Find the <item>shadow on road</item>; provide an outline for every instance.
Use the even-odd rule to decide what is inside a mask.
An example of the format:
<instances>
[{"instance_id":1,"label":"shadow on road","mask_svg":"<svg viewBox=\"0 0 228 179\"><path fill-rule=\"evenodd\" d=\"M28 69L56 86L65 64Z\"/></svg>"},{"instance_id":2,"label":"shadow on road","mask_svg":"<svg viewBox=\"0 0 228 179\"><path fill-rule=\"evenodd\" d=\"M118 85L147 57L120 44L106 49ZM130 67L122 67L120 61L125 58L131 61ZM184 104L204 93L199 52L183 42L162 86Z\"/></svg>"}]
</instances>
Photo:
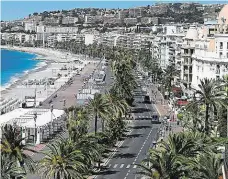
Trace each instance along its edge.
<instances>
[{"instance_id":1,"label":"shadow on road","mask_svg":"<svg viewBox=\"0 0 228 179\"><path fill-rule=\"evenodd\" d=\"M132 153L134 154L130 153L126 153L124 154L121 153L116 155L112 158L132 158L136 157L136 154Z\"/></svg>"},{"instance_id":2,"label":"shadow on road","mask_svg":"<svg viewBox=\"0 0 228 179\"><path fill-rule=\"evenodd\" d=\"M96 175L108 175L115 174L119 171L106 170L105 171L101 171L96 173ZM105 168L104 167L104 169L105 169ZM107 168L106 167L106 169L107 169Z\"/></svg>"},{"instance_id":3,"label":"shadow on road","mask_svg":"<svg viewBox=\"0 0 228 179\"><path fill-rule=\"evenodd\" d=\"M147 129L153 127L151 126L148 125L144 126L132 126L128 128L137 129Z\"/></svg>"},{"instance_id":4,"label":"shadow on road","mask_svg":"<svg viewBox=\"0 0 228 179\"><path fill-rule=\"evenodd\" d=\"M126 146L120 146L119 148L121 149L128 148L130 147Z\"/></svg>"},{"instance_id":5,"label":"shadow on road","mask_svg":"<svg viewBox=\"0 0 228 179\"><path fill-rule=\"evenodd\" d=\"M135 108L134 110L133 108L131 112L133 113L137 113L150 112L151 110L152 109L140 108Z\"/></svg>"},{"instance_id":6,"label":"shadow on road","mask_svg":"<svg viewBox=\"0 0 228 179\"><path fill-rule=\"evenodd\" d=\"M128 138L134 138L141 137L143 135L141 134L131 134L126 137Z\"/></svg>"}]
</instances>

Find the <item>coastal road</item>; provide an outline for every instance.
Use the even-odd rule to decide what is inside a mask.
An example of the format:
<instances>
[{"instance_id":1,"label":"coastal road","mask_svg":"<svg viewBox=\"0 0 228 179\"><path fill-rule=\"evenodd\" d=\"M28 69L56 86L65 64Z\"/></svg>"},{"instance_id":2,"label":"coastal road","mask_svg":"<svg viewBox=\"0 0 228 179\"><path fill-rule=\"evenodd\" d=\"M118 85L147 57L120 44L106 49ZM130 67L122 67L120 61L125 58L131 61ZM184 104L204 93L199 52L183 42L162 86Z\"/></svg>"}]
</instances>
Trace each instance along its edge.
<instances>
[{"instance_id":1,"label":"coastal road","mask_svg":"<svg viewBox=\"0 0 228 179\"><path fill-rule=\"evenodd\" d=\"M134 179L138 170L138 166L135 164L139 164L146 156L150 147L153 145L153 141L157 140L157 135L161 124L151 124L152 114L156 112L152 104L147 104L143 103L144 97L142 89L143 82L139 82L139 87L135 91L133 112L132 114L134 118L132 122L129 127L132 131L126 138L121 146L118 151L109 162L106 162L104 169L94 178L99 179Z\"/></svg>"},{"instance_id":2,"label":"coastal road","mask_svg":"<svg viewBox=\"0 0 228 179\"><path fill-rule=\"evenodd\" d=\"M133 129L132 130L131 134L128 135L124 141L124 142L112 159L104 167L104 171L100 172L96 179L134 179L136 174L138 170L136 164L139 164L145 158L149 148L150 148L154 139L155 139L160 126L159 124L155 124L151 125L151 122L148 120L134 120L129 128L129 129Z\"/></svg>"}]
</instances>

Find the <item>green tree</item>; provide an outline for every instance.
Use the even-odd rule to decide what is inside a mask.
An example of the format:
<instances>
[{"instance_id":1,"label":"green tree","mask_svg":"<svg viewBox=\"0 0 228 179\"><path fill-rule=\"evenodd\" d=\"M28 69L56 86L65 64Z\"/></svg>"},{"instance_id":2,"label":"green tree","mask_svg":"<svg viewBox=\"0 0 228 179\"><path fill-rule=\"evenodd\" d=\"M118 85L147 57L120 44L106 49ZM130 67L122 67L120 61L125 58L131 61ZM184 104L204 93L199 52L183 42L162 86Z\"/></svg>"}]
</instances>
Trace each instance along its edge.
<instances>
[{"instance_id":1,"label":"green tree","mask_svg":"<svg viewBox=\"0 0 228 179\"><path fill-rule=\"evenodd\" d=\"M192 102L192 105L204 105L205 107L205 115L204 132L205 130L206 134L209 134L211 130L209 125L210 125L209 121L210 117L210 113L208 112L218 109L218 107L223 106L224 104L223 100L225 97L224 91L221 90L221 86L220 85L217 81L210 79L205 78L204 80L201 80L199 86L198 84L199 90L195 90L195 94L196 98L198 98L197 100Z\"/></svg>"},{"instance_id":2,"label":"green tree","mask_svg":"<svg viewBox=\"0 0 228 179\"><path fill-rule=\"evenodd\" d=\"M21 177L25 176L26 173L24 171L21 167L18 167L17 163L16 163L12 160L10 160L9 156L5 155L1 155L1 178L4 179L10 179L16 177Z\"/></svg>"},{"instance_id":3,"label":"green tree","mask_svg":"<svg viewBox=\"0 0 228 179\"><path fill-rule=\"evenodd\" d=\"M108 116L110 111L108 110L110 109L109 105L107 101L103 95L98 93L95 93L94 98L95 99L90 99L89 102L88 109L94 117L95 121L95 135L97 132L97 126L98 118L101 118L102 120L102 129L104 129L104 120L107 119L107 115Z\"/></svg>"},{"instance_id":4,"label":"green tree","mask_svg":"<svg viewBox=\"0 0 228 179\"><path fill-rule=\"evenodd\" d=\"M38 172L41 174L43 178L66 179L74 179L72 178L84 179L84 175L88 172L87 165L83 162L85 161L85 157L80 150L76 149L74 143L68 140L64 140L63 139L56 141L46 146L50 149L48 151L44 152L45 156L44 158L40 160L38 168Z\"/></svg>"},{"instance_id":5,"label":"green tree","mask_svg":"<svg viewBox=\"0 0 228 179\"><path fill-rule=\"evenodd\" d=\"M5 125L3 129L2 127L2 132L3 134L1 142L1 154L4 155L8 156L8 157L13 163L19 167L20 167L25 171L29 170L30 172L34 172L35 170L35 163L33 160L25 151L29 151L36 152L29 148L21 142L27 138L22 138L17 128L10 125Z\"/></svg>"}]
</instances>

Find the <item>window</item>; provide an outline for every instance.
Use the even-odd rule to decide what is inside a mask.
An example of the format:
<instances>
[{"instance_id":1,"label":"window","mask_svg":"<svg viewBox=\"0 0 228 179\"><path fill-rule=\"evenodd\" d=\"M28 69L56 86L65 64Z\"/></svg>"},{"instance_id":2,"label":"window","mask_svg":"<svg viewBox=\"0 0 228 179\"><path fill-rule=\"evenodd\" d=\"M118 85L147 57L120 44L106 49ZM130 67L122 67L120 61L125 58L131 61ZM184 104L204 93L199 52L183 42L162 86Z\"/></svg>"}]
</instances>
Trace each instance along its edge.
<instances>
[{"instance_id":1,"label":"window","mask_svg":"<svg viewBox=\"0 0 228 179\"><path fill-rule=\"evenodd\" d=\"M222 52L219 53L219 58L222 58Z\"/></svg>"},{"instance_id":2,"label":"window","mask_svg":"<svg viewBox=\"0 0 228 179\"><path fill-rule=\"evenodd\" d=\"M228 48L228 41L227 43L227 50Z\"/></svg>"},{"instance_id":3,"label":"window","mask_svg":"<svg viewBox=\"0 0 228 179\"><path fill-rule=\"evenodd\" d=\"M223 42L220 42L220 49L223 49Z\"/></svg>"},{"instance_id":4,"label":"window","mask_svg":"<svg viewBox=\"0 0 228 179\"><path fill-rule=\"evenodd\" d=\"M227 59L228 57L228 52L227 54Z\"/></svg>"},{"instance_id":5,"label":"window","mask_svg":"<svg viewBox=\"0 0 228 179\"><path fill-rule=\"evenodd\" d=\"M188 49L184 49L184 54L188 54Z\"/></svg>"}]
</instances>

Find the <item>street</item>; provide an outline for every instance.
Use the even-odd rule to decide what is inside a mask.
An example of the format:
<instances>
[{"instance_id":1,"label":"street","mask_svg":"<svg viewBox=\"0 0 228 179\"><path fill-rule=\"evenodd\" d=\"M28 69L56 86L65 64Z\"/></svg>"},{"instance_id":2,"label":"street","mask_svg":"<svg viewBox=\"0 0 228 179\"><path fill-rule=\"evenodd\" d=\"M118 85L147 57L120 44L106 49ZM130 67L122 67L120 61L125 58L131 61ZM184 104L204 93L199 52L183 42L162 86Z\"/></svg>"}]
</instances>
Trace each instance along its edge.
<instances>
[{"instance_id":1,"label":"street","mask_svg":"<svg viewBox=\"0 0 228 179\"><path fill-rule=\"evenodd\" d=\"M157 140L158 136L157 135L159 131L160 124L152 124L151 120L151 116L156 113L154 108L152 104L145 104L141 87L142 83L141 81L139 86L135 91L134 102L134 106L132 111L133 119L129 125L129 129L131 133L127 135L122 145L115 154L110 160L109 162L106 162L98 176L95 176L96 179L134 179L137 174L138 168L136 164L140 164L142 160L146 157L149 148L153 146L153 142Z\"/></svg>"}]
</instances>

